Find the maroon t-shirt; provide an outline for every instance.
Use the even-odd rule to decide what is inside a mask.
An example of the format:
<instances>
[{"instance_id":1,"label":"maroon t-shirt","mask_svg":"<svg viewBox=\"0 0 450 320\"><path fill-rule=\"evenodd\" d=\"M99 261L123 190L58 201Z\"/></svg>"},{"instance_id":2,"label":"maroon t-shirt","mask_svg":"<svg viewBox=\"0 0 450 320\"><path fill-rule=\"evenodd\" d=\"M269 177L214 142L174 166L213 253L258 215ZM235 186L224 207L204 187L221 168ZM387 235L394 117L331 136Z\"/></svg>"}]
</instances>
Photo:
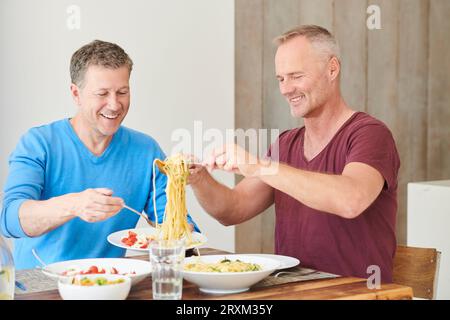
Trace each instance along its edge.
<instances>
[{"instance_id":1,"label":"maroon t-shirt","mask_svg":"<svg viewBox=\"0 0 450 320\"><path fill-rule=\"evenodd\" d=\"M297 257L303 266L345 276L354 276L366 278L373 274L373 269L367 270L370 265L380 266L382 282L392 282L392 268L396 245L395 229L397 205L396 193L397 187L397 176L400 164L398 153L391 132L382 122L362 112L356 112L343 125L324 149L315 157L309 161L304 158L304 127L283 132L279 138L279 161L294 167L310 171L333 174L341 174L348 163L355 162L362 162L378 170L385 180L384 188L374 202L362 213L354 219L347 219L328 213L313 209L275 188L274 198L276 214L275 241L275 253Z\"/></svg>"}]
</instances>

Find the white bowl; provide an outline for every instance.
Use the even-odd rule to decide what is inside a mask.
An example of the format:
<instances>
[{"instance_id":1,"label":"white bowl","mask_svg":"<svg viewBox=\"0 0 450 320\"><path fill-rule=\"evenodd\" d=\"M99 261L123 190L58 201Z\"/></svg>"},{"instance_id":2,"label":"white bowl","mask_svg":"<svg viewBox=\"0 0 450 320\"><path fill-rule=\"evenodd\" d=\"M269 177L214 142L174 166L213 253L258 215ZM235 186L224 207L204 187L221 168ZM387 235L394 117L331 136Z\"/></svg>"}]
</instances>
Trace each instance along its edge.
<instances>
[{"instance_id":1,"label":"white bowl","mask_svg":"<svg viewBox=\"0 0 450 320\"><path fill-rule=\"evenodd\" d=\"M272 254L264 254L258 253L260 254L245 254L247 255L258 256L270 258L277 260L280 262L279 270L281 269L285 269L294 267L300 264L300 260L294 257L282 255Z\"/></svg>"},{"instance_id":2,"label":"white bowl","mask_svg":"<svg viewBox=\"0 0 450 320\"><path fill-rule=\"evenodd\" d=\"M63 300L125 300L129 293L131 286L131 281L129 277L125 276L109 274L93 274L89 275L79 275L72 277L60 278L58 284L59 292ZM80 279L84 277L91 279L95 279L101 277L103 277L109 280L114 280L123 279L124 282L116 284L86 286L71 284L74 277Z\"/></svg>"},{"instance_id":3,"label":"white bowl","mask_svg":"<svg viewBox=\"0 0 450 320\"><path fill-rule=\"evenodd\" d=\"M60 275L69 269L86 270L93 266L95 266L106 269L106 272L114 268L122 275L126 273L131 279L131 285L134 285L141 281L151 273L151 262L136 259L124 258L97 258L95 259L85 259L71 260L53 263L48 265L42 269L43 273L52 278L59 279L58 274ZM129 274L127 273L135 272L135 274ZM73 276L74 274L68 274Z\"/></svg>"},{"instance_id":4,"label":"white bowl","mask_svg":"<svg viewBox=\"0 0 450 320\"><path fill-rule=\"evenodd\" d=\"M238 260L248 263L255 263L261 266L262 270L257 271L237 272L200 272L183 270L183 275L184 279L197 285L202 292L217 294L226 294L242 292L249 290L250 287L268 276L280 266L280 262L274 259L270 258L251 255L229 254L225 255L207 255L199 257L189 257L184 260L184 264L194 263L199 260L206 263L216 263L226 258L233 261Z\"/></svg>"}]
</instances>

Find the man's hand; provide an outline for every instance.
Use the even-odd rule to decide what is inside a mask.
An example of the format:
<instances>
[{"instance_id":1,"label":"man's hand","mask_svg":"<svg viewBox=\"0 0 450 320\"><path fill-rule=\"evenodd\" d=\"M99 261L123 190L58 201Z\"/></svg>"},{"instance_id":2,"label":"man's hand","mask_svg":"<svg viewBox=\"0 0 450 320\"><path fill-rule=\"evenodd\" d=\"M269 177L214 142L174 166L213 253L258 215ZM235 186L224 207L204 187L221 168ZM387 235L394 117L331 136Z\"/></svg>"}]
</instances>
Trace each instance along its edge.
<instances>
[{"instance_id":1,"label":"man's hand","mask_svg":"<svg viewBox=\"0 0 450 320\"><path fill-rule=\"evenodd\" d=\"M262 162L255 156L246 151L246 150L235 144L227 144L213 150L213 151L206 159L203 164L212 169L221 169L225 171L237 173L248 177L259 176Z\"/></svg>"},{"instance_id":2,"label":"man's hand","mask_svg":"<svg viewBox=\"0 0 450 320\"><path fill-rule=\"evenodd\" d=\"M189 181L196 197L198 201L204 210L221 223L225 225L232 225L243 222L250 219L268 208L273 202L273 188L261 181L260 175L257 177L245 178L233 189L215 180L208 171L215 169L222 169L247 175L254 175L256 172L264 176L267 162L270 166L270 161L258 160L243 149L235 145L227 145L213 151L209 157L205 157L201 165L191 165L190 172ZM198 162L194 160L190 164ZM244 163L246 159L248 164Z\"/></svg>"},{"instance_id":3,"label":"man's hand","mask_svg":"<svg viewBox=\"0 0 450 320\"><path fill-rule=\"evenodd\" d=\"M88 189L79 193L67 194L70 205L69 210L71 214L87 222L95 222L105 220L118 213L124 207L124 201L118 197L112 197L113 191L105 188L98 188L94 189Z\"/></svg>"},{"instance_id":4,"label":"man's hand","mask_svg":"<svg viewBox=\"0 0 450 320\"><path fill-rule=\"evenodd\" d=\"M209 174L207 170L208 169L204 166L197 164L191 164L189 167L189 171L190 173L188 178L187 183L188 184L195 186L196 185L204 179L205 175Z\"/></svg>"}]
</instances>

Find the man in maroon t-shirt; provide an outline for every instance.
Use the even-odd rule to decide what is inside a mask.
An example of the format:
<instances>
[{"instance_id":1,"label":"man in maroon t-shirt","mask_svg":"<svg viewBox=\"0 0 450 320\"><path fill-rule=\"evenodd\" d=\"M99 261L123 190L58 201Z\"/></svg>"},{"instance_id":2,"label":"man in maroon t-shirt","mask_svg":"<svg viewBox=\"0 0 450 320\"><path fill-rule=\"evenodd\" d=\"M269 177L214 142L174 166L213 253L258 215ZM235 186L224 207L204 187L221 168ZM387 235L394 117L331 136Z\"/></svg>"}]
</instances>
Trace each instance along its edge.
<instances>
[{"instance_id":1,"label":"man in maroon t-shirt","mask_svg":"<svg viewBox=\"0 0 450 320\"><path fill-rule=\"evenodd\" d=\"M297 257L304 266L346 276L369 277L374 270L379 270L382 282L392 282L392 265L396 246L395 227L397 204L396 198L397 178L400 163L394 140L389 130L382 122L362 112L356 112L348 107L340 94L340 62L338 49L334 38L327 30L317 26L302 26L284 34L276 39L278 48L275 59L276 73L281 93L288 101L292 116L304 118L304 127L283 132L278 139L278 150L270 149L267 159L258 159L237 145L226 145L215 150L204 163L211 167L239 173L246 176L235 188L231 189L219 183L202 167L194 166L191 171L190 183L199 202L206 211L225 225L234 225L250 219L275 203L276 218L275 237L275 252L279 254Z\"/></svg>"}]
</instances>

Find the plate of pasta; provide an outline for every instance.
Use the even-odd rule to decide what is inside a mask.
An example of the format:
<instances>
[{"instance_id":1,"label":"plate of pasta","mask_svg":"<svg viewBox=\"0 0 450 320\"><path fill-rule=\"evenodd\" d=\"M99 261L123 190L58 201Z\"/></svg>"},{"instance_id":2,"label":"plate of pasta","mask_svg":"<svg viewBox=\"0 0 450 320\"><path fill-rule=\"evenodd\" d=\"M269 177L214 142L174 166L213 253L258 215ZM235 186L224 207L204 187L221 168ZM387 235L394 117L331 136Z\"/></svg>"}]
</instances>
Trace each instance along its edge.
<instances>
[{"instance_id":1,"label":"plate of pasta","mask_svg":"<svg viewBox=\"0 0 450 320\"><path fill-rule=\"evenodd\" d=\"M149 243L157 238L158 230L152 227L147 227L145 228L139 228L122 230L111 234L107 237L107 241L113 245L122 248L134 251L148 252L148 247ZM196 232L192 232L190 241L188 238L186 245L186 249L190 249L201 246L207 242L206 236L200 233Z\"/></svg>"},{"instance_id":2,"label":"plate of pasta","mask_svg":"<svg viewBox=\"0 0 450 320\"><path fill-rule=\"evenodd\" d=\"M254 255L236 254L228 254L226 255L219 255L193 256L185 259L183 267L183 277L184 279L197 285L202 292L213 294L228 294L241 292L249 290L249 288L265 278L280 267L280 261L272 258L258 256Z\"/></svg>"}]
</instances>

